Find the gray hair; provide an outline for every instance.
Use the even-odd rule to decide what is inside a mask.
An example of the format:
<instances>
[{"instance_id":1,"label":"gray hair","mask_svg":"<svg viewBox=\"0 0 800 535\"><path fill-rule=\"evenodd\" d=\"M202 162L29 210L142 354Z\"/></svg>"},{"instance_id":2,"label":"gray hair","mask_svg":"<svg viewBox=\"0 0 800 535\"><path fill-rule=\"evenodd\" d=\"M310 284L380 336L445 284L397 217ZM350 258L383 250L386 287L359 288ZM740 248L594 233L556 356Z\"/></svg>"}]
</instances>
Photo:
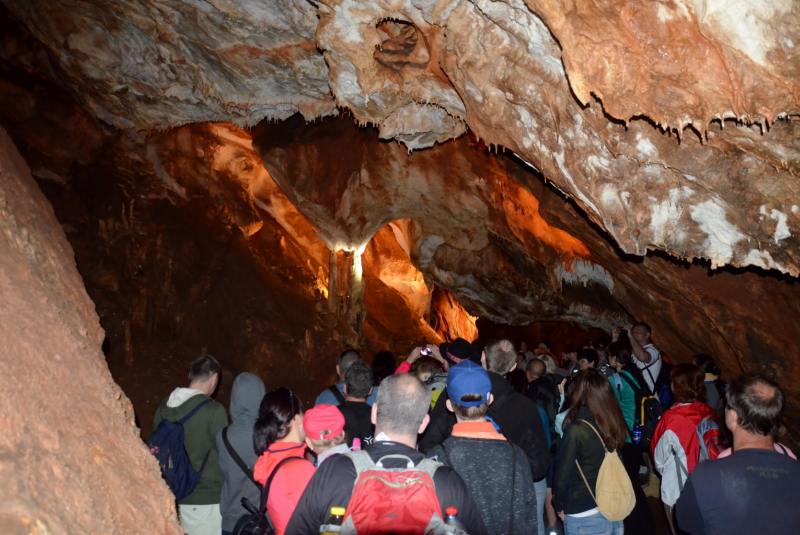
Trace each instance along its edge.
<instances>
[{"instance_id":1,"label":"gray hair","mask_svg":"<svg viewBox=\"0 0 800 535\"><path fill-rule=\"evenodd\" d=\"M427 387L414 375L407 373L391 375L384 379L380 385L377 398L377 420L376 427L385 432L403 436L412 436L416 438L418 430L429 410L431 401L431 395Z\"/></svg>"},{"instance_id":2,"label":"gray hair","mask_svg":"<svg viewBox=\"0 0 800 535\"><path fill-rule=\"evenodd\" d=\"M339 372L343 378L346 375L347 371L351 366L355 364L359 364L363 363L363 359L359 352L353 349L346 349L340 356L338 362Z\"/></svg>"},{"instance_id":3,"label":"gray hair","mask_svg":"<svg viewBox=\"0 0 800 535\"><path fill-rule=\"evenodd\" d=\"M488 370L499 374L504 375L510 371L516 362L517 356L513 343L506 339L490 341L485 348L486 363Z\"/></svg>"}]
</instances>

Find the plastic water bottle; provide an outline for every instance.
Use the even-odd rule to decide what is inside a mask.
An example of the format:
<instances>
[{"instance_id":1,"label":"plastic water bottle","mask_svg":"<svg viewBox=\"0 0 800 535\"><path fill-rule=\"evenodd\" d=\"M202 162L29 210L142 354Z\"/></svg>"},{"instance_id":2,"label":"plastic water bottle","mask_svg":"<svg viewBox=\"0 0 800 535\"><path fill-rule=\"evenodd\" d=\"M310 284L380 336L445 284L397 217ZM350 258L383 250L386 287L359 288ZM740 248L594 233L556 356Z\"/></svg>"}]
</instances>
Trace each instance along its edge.
<instances>
[{"instance_id":1,"label":"plastic water bottle","mask_svg":"<svg viewBox=\"0 0 800 535\"><path fill-rule=\"evenodd\" d=\"M642 432L642 428L640 423L636 422L633 429L632 433L633 437L633 443L637 445L641 443Z\"/></svg>"},{"instance_id":2,"label":"plastic water bottle","mask_svg":"<svg viewBox=\"0 0 800 535\"><path fill-rule=\"evenodd\" d=\"M340 531L340 526L342 525L344 516L346 511L345 507L334 507L336 506L330 508L330 515L326 525L322 528L326 531L321 531L321 535L337 535Z\"/></svg>"},{"instance_id":3,"label":"plastic water bottle","mask_svg":"<svg viewBox=\"0 0 800 535\"><path fill-rule=\"evenodd\" d=\"M351 450L352 451L360 451L361 449L361 442L360 438L354 438L353 440L353 444Z\"/></svg>"},{"instance_id":4,"label":"plastic water bottle","mask_svg":"<svg viewBox=\"0 0 800 535\"><path fill-rule=\"evenodd\" d=\"M447 507L445 517L445 524L453 527L466 533L466 530L462 523L458 520L457 515L458 511L456 507Z\"/></svg>"}]
</instances>

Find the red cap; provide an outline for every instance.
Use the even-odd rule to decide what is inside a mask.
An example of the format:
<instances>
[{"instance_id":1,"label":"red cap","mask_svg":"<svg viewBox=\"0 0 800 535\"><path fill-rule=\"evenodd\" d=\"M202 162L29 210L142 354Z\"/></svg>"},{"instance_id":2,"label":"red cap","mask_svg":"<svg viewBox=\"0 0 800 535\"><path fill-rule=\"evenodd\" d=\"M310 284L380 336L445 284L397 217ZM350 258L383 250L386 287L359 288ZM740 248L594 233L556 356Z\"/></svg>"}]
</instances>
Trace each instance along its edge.
<instances>
[{"instance_id":1,"label":"red cap","mask_svg":"<svg viewBox=\"0 0 800 535\"><path fill-rule=\"evenodd\" d=\"M457 516L457 513L458 511L456 507L447 507L446 510L446 515L451 516Z\"/></svg>"},{"instance_id":2,"label":"red cap","mask_svg":"<svg viewBox=\"0 0 800 535\"><path fill-rule=\"evenodd\" d=\"M323 404L316 406L305 413L303 420L303 426L308 437L313 440L330 440L340 435L344 429L345 425L345 420L340 410L336 406ZM329 432L323 436L321 433L326 431Z\"/></svg>"}]
</instances>

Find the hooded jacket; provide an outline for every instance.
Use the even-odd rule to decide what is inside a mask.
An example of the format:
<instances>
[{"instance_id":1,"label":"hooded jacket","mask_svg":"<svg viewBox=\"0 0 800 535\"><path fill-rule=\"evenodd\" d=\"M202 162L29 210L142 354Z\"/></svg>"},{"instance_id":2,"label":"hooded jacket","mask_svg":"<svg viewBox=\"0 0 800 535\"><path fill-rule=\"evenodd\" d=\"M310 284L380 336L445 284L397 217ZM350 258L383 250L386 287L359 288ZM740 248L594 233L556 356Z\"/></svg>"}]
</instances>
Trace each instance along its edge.
<instances>
[{"instance_id":1,"label":"hooded jacket","mask_svg":"<svg viewBox=\"0 0 800 535\"><path fill-rule=\"evenodd\" d=\"M595 431L578 420L583 420L597 428L597 422L590 410L582 406L578 411L577 418L566 427L558 452L555 464L553 487L553 505L556 511L568 514L579 514L598 507L591 494L596 492L596 483L600 468L605 458L605 448ZM576 459L587 481L584 481L575 463ZM586 484L591 485L591 493Z\"/></svg>"},{"instance_id":2,"label":"hooded jacket","mask_svg":"<svg viewBox=\"0 0 800 535\"><path fill-rule=\"evenodd\" d=\"M274 477L269 492L267 507L270 517L275 527L277 535L283 535L287 525L308 483L315 471L314 466L308 461L303 459L287 462ZM258 460L255 467L255 479L264 485L279 462L288 457L304 457L306 445L292 442L274 442L269 448Z\"/></svg>"},{"instance_id":3,"label":"hooded jacket","mask_svg":"<svg viewBox=\"0 0 800 535\"><path fill-rule=\"evenodd\" d=\"M228 425L228 417L224 406L212 400L184 424L184 445L191 464L195 470L200 470L207 455L207 460L201 476L200 482L193 492L178 502L179 505L207 505L219 503L223 480L215 438L218 432ZM176 423L202 402L211 399L199 390L188 388L177 388L157 409L154 419L154 430L163 419Z\"/></svg>"},{"instance_id":4,"label":"hooded jacket","mask_svg":"<svg viewBox=\"0 0 800 535\"><path fill-rule=\"evenodd\" d=\"M680 479L685 484L688 477L681 472L679 480L678 467L675 457L677 455L679 461L689 474L693 471L698 462L700 445L696 427L703 418L716 418L715 411L705 403L698 401L690 403L673 405L669 410L665 412L655 430L651 445L655 465L662 477L661 486L661 497L663 502L670 506L674 505L681 493Z\"/></svg>"},{"instance_id":5,"label":"hooded jacket","mask_svg":"<svg viewBox=\"0 0 800 535\"><path fill-rule=\"evenodd\" d=\"M253 431L261 401L266 392L263 381L252 373L242 373L236 377L232 387L230 413L233 423L227 429L227 438L234 450L248 467L252 470L258 458L254 449L253 438ZM241 504L242 497L247 498L253 505L258 506L260 498L260 489L235 462L225 446L220 431L216 436L216 446L219 453L219 465L224 478L220 500L220 510L222 517L222 530L232 532L239 518L248 513Z\"/></svg>"}]
</instances>

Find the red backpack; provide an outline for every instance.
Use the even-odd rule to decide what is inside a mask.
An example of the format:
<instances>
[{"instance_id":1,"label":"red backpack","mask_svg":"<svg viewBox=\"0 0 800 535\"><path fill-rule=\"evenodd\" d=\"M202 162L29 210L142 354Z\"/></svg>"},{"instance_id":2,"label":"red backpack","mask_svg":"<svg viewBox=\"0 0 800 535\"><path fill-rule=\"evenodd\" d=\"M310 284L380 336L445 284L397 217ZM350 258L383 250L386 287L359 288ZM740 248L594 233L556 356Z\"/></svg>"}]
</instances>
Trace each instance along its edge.
<instances>
[{"instance_id":1,"label":"red backpack","mask_svg":"<svg viewBox=\"0 0 800 535\"><path fill-rule=\"evenodd\" d=\"M393 533L423 535L453 533L453 529L445 524L433 480L434 473L442 464L427 458L416 465L405 455L388 455L380 458L376 464L366 451L356 451L345 454L353 461L357 473L352 495L347 506L343 524L337 531L348 535L364 534L377 535ZM404 468L387 468L382 464L385 459L401 459L407 461Z\"/></svg>"}]
</instances>

